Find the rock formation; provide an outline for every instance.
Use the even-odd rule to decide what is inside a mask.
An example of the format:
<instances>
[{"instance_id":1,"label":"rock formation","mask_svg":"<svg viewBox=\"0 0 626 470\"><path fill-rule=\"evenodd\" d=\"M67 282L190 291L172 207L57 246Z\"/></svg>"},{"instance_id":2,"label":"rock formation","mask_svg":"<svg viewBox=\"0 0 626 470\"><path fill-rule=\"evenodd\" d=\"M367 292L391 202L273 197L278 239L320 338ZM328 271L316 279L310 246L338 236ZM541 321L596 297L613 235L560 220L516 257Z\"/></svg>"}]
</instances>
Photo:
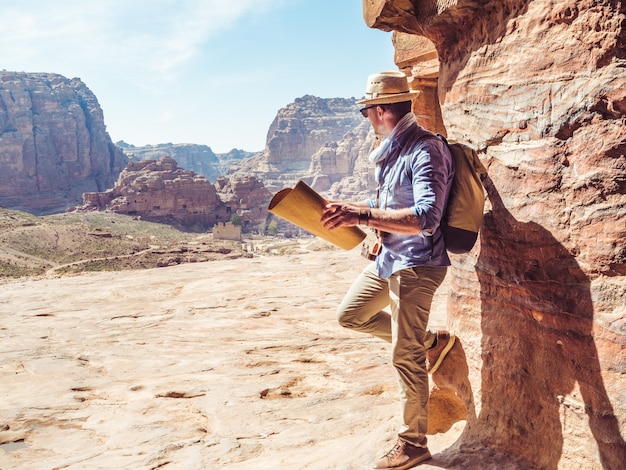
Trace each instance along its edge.
<instances>
[{"instance_id":1,"label":"rock formation","mask_svg":"<svg viewBox=\"0 0 626 470\"><path fill-rule=\"evenodd\" d=\"M80 202L82 193L86 191L101 191L112 186L127 161L121 151L114 146L106 130L102 111L95 96L79 78L68 79L57 74L0 72L0 163L2 167L0 174L0 205L39 214L63 211L67 206Z\"/></svg>"},{"instance_id":2,"label":"rock formation","mask_svg":"<svg viewBox=\"0 0 626 470\"><path fill-rule=\"evenodd\" d=\"M363 122L354 98L350 99L339 98L325 99L307 95L296 100L280 110L269 129L265 149L253 157L242 162L234 173L255 176L262 180L270 191L275 192L287 186L291 186L300 179L310 184L317 177L321 188L328 189L332 183L343 176L350 175L355 159L355 152L348 153L343 151L335 154L333 150L347 133L354 133L348 137L352 151L364 143L355 137L364 138L363 129L356 130ZM317 152L322 153L314 157Z\"/></svg>"},{"instance_id":3,"label":"rock formation","mask_svg":"<svg viewBox=\"0 0 626 470\"><path fill-rule=\"evenodd\" d=\"M375 140L375 135L368 120L363 120L356 128L345 134L341 141L328 144L313 155L310 172L313 176L310 184L316 190L331 199L354 200L358 201L374 195L376 184L374 177L374 165L368 161L368 156Z\"/></svg>"},{"instance_id":4,"label":"rock formation","mask_svg":"<svg viewBox=\"0 0 626 470\"><path fill-rule=\"evenodd\" d=\"M364 0L364 19L369 26L394 32L397 65L412 78L412 88L424 91L414 106L418 114L431 116L421 121L432 129L476 145L491 175L486 184L489 200L479 244L469 256L454 256L448 312L450 325L462 339L453 360L433 378L439 386L455 388L468 413L465 431L448 455L450 463L471 457L477 466L487 465L492 454L507 455L522 468L623 469L626 461L626 399L623 392L626 379L626 53L626 3L612 0L560 0L510 1L442 0L436 1Z\"/></svg>"},{"instance_id":5,"label":"rock formation","mask_svg":"<svg viewBox=\"0 0 626 470\"><path fill-rule=\"evenodd\" d=\"M0 206L25 210L38 214L60 212L71 206L79 204L83 193L103 193L114 185L120 172L128 161L159 160L162 156L176 160L178 170L185 169L204 176L214 184L221 175L230 174L238 187L245 191L251 181L261 181L273 193L302 179L319 191L341 197L362 197L373 189L372 172L365 159L373 138L367 122L359 115L355 99L332 98L324 99L308 95L297 99L279 111L268 132L266 148L257 154L235 149L226 154L215 154L209 146L192 144L161 144L138 147L121 142L114 146L106 132L102 112L95 97L79 79L69 79L53 74L34 74L1 72L0 77L0 150L2 169L0 176ZM243 209L245 222L254 225L265 219L267 213L258 208ZM233 207L234 194L225 194L229 209ZM91 207L95 194L87 195L87 206ZM147 215L143 206L139 211Z\"/></svg>"},{"instance_id":6,"label":"rock formation","mask_svg":"<svg viewBox=\"0 0 626 470\"><path fill-rule=\"evenodd\" d=\"M178 168L176 161L169 157L163 157L158 160L144 160L140 162L131 162L121 173L114 187L104 192L84 193L84 204L77 210L110 210L117 213L138 216L146 220L165 223L185 228L207 229L220 219L220 202L214 186L205 178L190 171Z\"/></svg>"},{"instance_id":7,"label":"rock formation","mask_svg":"<svg viewBox=\"0 0 626 470\"><path fill-rule=\"evenodd\" d=\"M136 147L120 142L120 146L131 160L140 161L145 158L156 159L166 156L175 159L179 166L203 175L215 183L218 197L223 204L219 218L222 222L228 221L233 214L237 214L245 231L262 230L268 217L267 206L273 193L287 186L291 186L301 179L328 197L361 199L372 194L375 187L372 168L367 159L374 137L370 124L359 115L355 99L324 99L308 95L296 100L279 111L269 131L265 150L252 156L246 152L234 150L224 155L216 155L209 147L189 144L164 144ZM286 224L281 224L285 230L295 227Z\"/></svg>"},{"instance_id":8,"label":"rock formation","mask_svg":"<svg viewBox=\"0 0 626 470\"><path fill-rule=\"evenodd\" d=\"M217 222L228 222L236 213L245 232L261 229L267 216L267 207L272 196L261 182L253 177L219 178L215 186L204 177L192 171L179 168L177 161L170 157L162 157L157 160L143 160L139 162L130 162L121 173L113 188L103 192L88 192L83 195L83 205L72 209L77 211L109 210L117 213L140 217L145 220L173 225L183 229L208 230Z\"/></svg>"},{"instance_id":9,"label":"rock formation","mask_svg":"<svg viewBox=\"0 0 626 470\"><path fill-rule=\"evenodd\" d=\"M272 196L263 183L253 176L244 176L233 178L219 177L216 183L216 190L219 198L224 206L225 216L230 218L234 214L238 215L244 231L247 231L261 227L264 223L268 214L267 208Z\"/></svg>"},{"instance_id":10,"label":"rock formation","mask_svg":"<svg viewBox=\"0 0 626 470\"><path fill-rule=\"evenodd\" d=\"M210 182L215 183L218 177L225 174L231 167L246 158L253 156L254 152L248 152L238 149L234 149L225 154L216 154L209 146L194 144L174 144L170 143L153 145L139 146L130 145L119 141L117 145L131 161L156 160L164 156L175 159L179 167L192 171L207 178Z\"/></svg>"}]
</instances>

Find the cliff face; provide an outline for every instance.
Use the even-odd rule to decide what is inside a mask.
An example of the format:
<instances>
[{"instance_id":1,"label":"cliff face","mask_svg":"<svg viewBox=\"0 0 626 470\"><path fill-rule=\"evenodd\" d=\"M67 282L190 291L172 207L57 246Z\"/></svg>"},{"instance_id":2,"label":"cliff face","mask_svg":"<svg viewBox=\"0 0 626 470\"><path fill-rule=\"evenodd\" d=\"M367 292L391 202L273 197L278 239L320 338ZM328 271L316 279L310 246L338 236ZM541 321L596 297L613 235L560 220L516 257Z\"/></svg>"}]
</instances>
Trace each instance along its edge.
<instances>
[{"instance_id":1,"label":"cliff face","mask_svg":"<svg viewBox=\"0 0 626 470\"><path fill-rule=\"evenodd\" d=\"M264 223L268 215L267 208L272 196L263 183L253 176L246 176L242 177L234 178L219 177L215 186L219 198L225 207L225 213L224 222L228 221L231 215L237 213L240 219L244 231L261 227Z\"/></svg>"},{"instance_id":2,"label":"cliff face","mask_svg":"<svg viewBox=\"0 0 626 470\"><path fill-rule=\"evenodd\" d=\"M291 185L301 179L312 185L319 184L316 188L321 191L328 190L331 184L350 174L355 164L355 155L361 154L360 147L365 144L364 139L368 132L363 132L363 118L358 112L357 100L339 98L325 99L307 95L296 100L279 110L268 132L266 147L263 151L238 165L234 173L238 175L253 175L262 180L269 190L274 192ZM351 152L335 151L347 145L351 147Z\"/></svg>"},{"instance_id":3,"label":"cliff face","mask_svg":"<svg viewBox=\"0 0 626 470\"><path fill-rule=\"evenodd\" d=\"M339 98L333 99L324 99L307 95L297 99L291 104L281 109L268 131L267 143L265 157L269 165L275 166L277 170L302 169L308 169L310 162L310 156L318 150L326 142L340 140L346 132L357 126L362 120L355 102L352 100Z\"/></svg>"},{"instance_id":4,"label":"cliff face","mask_svg":"<svg viewBox=\"0 0 626 470\"><path fill-rule=\"evenodd\" d=\"M146 220L173 225L185 230L204 231L209 229L217 222L228 222L234 214L238 215L245 231L255 230L262 226L267 216L267 208L271 195L261 182L252 176L230 179L220 176L215 186L203 176L191 171L179 167L177 161L170 157L162 157L156 160L142 160L138 162L130 162L121 173L113 188L103 192L88 192L83 194L83 204L72 209L80 211L106 210L142 218Z\"/></svg>"},{"instance_id":5,"label":"cliff face","mask_svg":"<svg viewBox=\"0 0 626 470\"><path fill-rule=\"evenodd\" d=\"M0 175L0 205L39 214L62 211L68 206L80 201L83 192L102 190L113 185L126 160L121 151L113 145L104 125L103 113L95 96L78 78L68 79L59 75L26 73L0 72L0 161L2 168Z\"/></svg>"},{"instance_id":6,"label":"cliff face","mask_svg":"<svg viewBox=\"0 0 626 470\"><path fill-rule=\"evenodd\" d=\"M623 392L626 375L626 129L626 3L595 0L475 1L363 1L366 24L394 32L397 64L413 79L412 87L424 91L416 105L416 113L427 115L428 101L437 105L424 122L435 130L476 145L490 173L487 188L489 200L479 244L469 256L454 256L448 314L450 325L459 334L466 359L453 361L434 380L441 386L454 388L468 410L465 434L448 454L449 461L461 460L463 453L486 463L490 453L503 453L534 468L619 469L626 463L626 399Z\"/></svg>"},{"instance_id":7,"label":"cliff face","mask_svg":"<svg viewBox=\"0 0 626 470\"><path fill-rule=\"evenodd\" d=\"M319 192L322 192L331 199L352 200L362 200L375 194L376 183L374 177L374 165L368 161L368 156L375 139L375 135L368 120L363 119L358 126L345 134L341 140L327 144L314 154L311 159L310 174L312 175L311 186Z\"/></svg>"},{"instance_id":8,"label":"cliff face","mask_svg":"<svg viewBox=\"0 0 626 470\"><path fill-rule=\"evenodd\" d=\"M219 219L221 205L214 186L205 178L191 171L178 168L177 162L169 157L163 157L158 160L144 160L140 162L131 162L121 173L114 187L104 192L84 193L84 204L77 210L110 210L117 213L141 217L146 220L169 224L189 229L206 230Z\"/></svg>"}]
</instances>

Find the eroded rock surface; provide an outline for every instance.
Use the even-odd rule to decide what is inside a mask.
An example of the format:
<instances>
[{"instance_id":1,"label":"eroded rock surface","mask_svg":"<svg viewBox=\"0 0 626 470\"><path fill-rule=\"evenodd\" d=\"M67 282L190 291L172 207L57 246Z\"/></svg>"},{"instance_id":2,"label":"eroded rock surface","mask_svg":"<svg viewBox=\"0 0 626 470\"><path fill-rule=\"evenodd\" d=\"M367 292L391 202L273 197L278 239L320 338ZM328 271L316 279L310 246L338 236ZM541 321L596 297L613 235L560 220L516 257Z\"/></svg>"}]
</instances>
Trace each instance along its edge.
<instances>
[{"instance_id":1,"label":"eroded rock surface","mask_svg":"<svg viewBox=\"0 0 626 470\"><path fill-rule=\"evenodd\" d=\"M622 469L626 460L626 400L623 394L626 372L626 97L625 3L614 1L432 1L363 1L366 24L394 32L397 64L413 79L412 87L423 90L422 100L432 96L432 49L440 62L436 86L442 117L439 121L436 109L426 123L430 128L476 145L489 171L488 189L489 201L479 244L469 256L454 256L449 307L450 324L460 336L467 359L471 396L458 392L471 402L467 428L455 448L466 454L506 453L535 468ZM448 369L450 384L457 371Z\"/></svg>"},{"instance_id":2,"label":"eroded rock surface","mask_svg":"<svg viewBox=\"0 0 626 470\"><path fill-rule=\"evenodd\" d=\"M358 110L355 99L335 98L327 99L306 95L296 100L279 110L268 132L265 150L253 157L242 162L235 171L236 175L252 175L262 180L269 190L274 192L292 185L300 179L312 185L315 178L320 178L317 189L324 191L333 183L351 174L359 147L364 145L367 134L362 132L363 119ZM336 149L347 145L351 147L349 152ZM342 142L347 133L347 142Z\"/></svg>"},{"instance_id":3,"label":"eroded rock surface","mask_svg":"<svg viewBox=\"0 0 626 470\"><path fill-rule=\"evenodd\" d=\"M127 161L120 149L113 144L105 128L103 113L96 98L83 82L77 78L69 79L56 74L0 72L0 162L2 169L0 176L0 205L39 214L64 211L69 205L80 203L83 191L101 191L112 186Z\"/></svg>"},{"instance_id":4,"label":"eroded rock surface","mask_svg":"<svg viewBox=\"0 0 626 470\"><path fill-rule=\"evenodd\" d=\"M236 213L240 217L240 221L244 230L254 227L259 227L264 223L268 215L267 208L271 199L272 195L268 190L263 183L253 176L242 176L233 178L222 177L218 178L215 185L218 196L224 207L224 218Z\"/></svg>"},{"instance_id":5,"label":"eroded rock surface","mask_svg":"<svg viewBox=\"0 0 626 470\"><path fill-rule=\"evenodd\" d=\"M388 343L338 326L334 312L349 284L367 262L356 250L323 249L311 239L302 243L303 253L282 256L272 255L127 272L107 272L57 278L25 280L0 285L0 330L3 339L0 351L1 400L0 405L0 469L79 468L133 469L180 468L199 470L228 469L254 469L363 470L387 450L399 426L398 395ZM448 433L428 437L433 459L421 468L431 470L446 468L441 453L458 434L464 423L456 423ZM445 303L445 290L436 295L432 321L441 327Z\"/></svg>"},{"instance_id":6,"label":"eroded rock surface","mask_svg":"<svg viewBox=\"0 0 626 470\"><path fill-rule=\"evenodd\" d=\"M144 160L140 162L130 162L122 172L113 188L104 192L84 193L84 204L78 210L110 210L117 213L141 217L146 220L172 224L178 226L205 229L214 224L218 219L220 206L215 187L206 178L191 171L178 168L176 161L169 157L163 157L158 160Z\"/></svg>"}]
</instances>

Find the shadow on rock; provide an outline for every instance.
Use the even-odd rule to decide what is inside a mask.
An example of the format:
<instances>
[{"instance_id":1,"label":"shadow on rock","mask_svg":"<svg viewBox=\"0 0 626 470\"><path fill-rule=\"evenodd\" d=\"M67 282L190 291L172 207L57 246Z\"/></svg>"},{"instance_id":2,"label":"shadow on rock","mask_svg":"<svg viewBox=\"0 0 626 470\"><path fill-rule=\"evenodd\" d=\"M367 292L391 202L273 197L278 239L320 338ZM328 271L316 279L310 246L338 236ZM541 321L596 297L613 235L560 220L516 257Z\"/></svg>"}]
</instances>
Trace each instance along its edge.
<instances>
[{"instance_id":1,"label":"shadow on rock","mask_svg":"<svg viewBox=\"0 0 626 470\"><path fill-rule=\"evenodd\" d=\"M538 469L556 470L562 457L565 427L573 448L586 449L587 463L596 452L584 436L577 435L576 430L588 426L594 438L602 468L616 470L622 468L626 459L626 445L620 433L619 425L605 387L593 334L593 305L590 290L590 280L580 267L575 258L548 230L533 222L520 222L506 209L492 181L488 177L485 184L493 209L486 214L481 234L481 251L476 268L481 290L482 367L481 374L481 410L476 418L470 417L460 443L461 451L480 452L480 448L520 458ZM588 424L581 421L585 414ZM583 457L570 456L575 460Z\"/></svg>"}]
</instances>

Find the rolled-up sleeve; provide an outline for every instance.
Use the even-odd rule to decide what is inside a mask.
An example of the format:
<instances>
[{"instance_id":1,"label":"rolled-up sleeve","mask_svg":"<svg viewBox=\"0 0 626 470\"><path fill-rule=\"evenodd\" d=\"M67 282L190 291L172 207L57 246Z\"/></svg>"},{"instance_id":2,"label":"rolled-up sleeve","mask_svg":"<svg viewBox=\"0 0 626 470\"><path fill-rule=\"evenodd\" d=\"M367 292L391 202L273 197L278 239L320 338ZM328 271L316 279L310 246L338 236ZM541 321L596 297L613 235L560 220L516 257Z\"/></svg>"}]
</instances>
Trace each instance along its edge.
<instances>
[{"instance_id":1,"label":"rolled-up sleeve","mask_svg":"<svg viewBox=\"0 0 626 470\"><path fill-rule=\"evenodd\" d=\"M416 147L410 158L410 164L412 175L413 201L412 211L418 218L421 229L425 235L430 235L439 227L447 202L447 198L452 180L453 170L452 157L446 144L438 139L431 138L423 141Z\"/></svg>"}]
</instances>

